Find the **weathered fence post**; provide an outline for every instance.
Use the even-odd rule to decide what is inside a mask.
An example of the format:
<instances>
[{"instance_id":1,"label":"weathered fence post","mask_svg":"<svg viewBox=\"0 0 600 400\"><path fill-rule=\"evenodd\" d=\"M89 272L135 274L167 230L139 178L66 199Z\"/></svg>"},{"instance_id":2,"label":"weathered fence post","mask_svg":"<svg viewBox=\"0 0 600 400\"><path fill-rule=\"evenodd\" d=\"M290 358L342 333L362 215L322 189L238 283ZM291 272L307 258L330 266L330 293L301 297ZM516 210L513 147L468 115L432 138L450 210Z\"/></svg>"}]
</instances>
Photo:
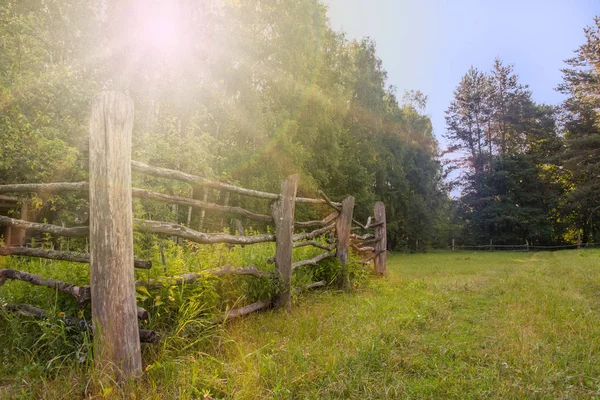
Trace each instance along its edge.
<instances>
[{"instance_id":1,"label":"weathered fence post","mask_svg":"<svg viewBox=\"0 0 600 400\"><path fill-rule=\"evenodd\" d=\"M582 232L578 231L578 237L577 248L580 249L581 247L581 233Z\"/></svg>"},{"instance_id":2,"label":"weathered fence post","mask_svg":"<svg viewBox=\"0 0 600 400\"><path fill-rule=\"evenodd\" d=\"M491 238L490 240L490 246L489 251L493 251L493 242Z\"/></svg>"},{"instance_id":3,"label":"weathered fence post","mask_svg":"<svg viewBox=\"0 0 600 400\"><path fill-rule=\"evenodd\" d=\"M374 208L374 215L375 221L378 225L375 229L375 239L377 240L375 247L376 256L374 260L375 272L378 275L383 275L386 273L387 247L386 222L385 205L381 202L376 202Z\"/></svg>"},{"instance_id":4,"label":"weathered fence post","mask_svg":"<svg viewBox=\"0 0 600 400\"><path fill-rule=\"evenodd\" d=\"M289 312L291 309L291 287L292 265L293 235L295 203L297 187L299 179L299 175L292 175L287 177L281 186L281 193L279 199L272 204L272 215L275 223L276 233L276 249L275 262L280 281L280 292L275 301L276 308L284 308Z\"/></svg>"},{"instance_id":5,"label":"weathered fence post","mask_svg":"<svg viewBox=\"0 0 600 400\"><path fill-rule=\"evenodd\" d=\"M353 196L350 196L343 200L340 214L336 221L337 246L336 251L336 257L341 261L340 288L347 288L349 284L346 263L347 265L349 249L353 215L354 204L355 200Z\"/></svg>"},{"instance_id":6,"label":"weathered fence post","mask_svg":"<svg viewBox=\"0 0 600 400\"><path fill-rule=\"evenodd\" d=\"M455 251L455 240L453 237L452 242L452 251Z\"/></svg>"},{"instance_id":7,"label":"weathered fence post","mask_svg":"<svg viewBox=\"0 0 600 400\"><path fill-rule=\"evenodd\" d=\"M141 359L135 291L133 245L131 174L131 147L134 112L132 99L118 92L103 92L93 97L89 125L89 159L90 275L95 367L122 380L142 374Z\"/></svg>"},{"instance_id":8,"label":"weathered fence post","mask_svg":"<svg viewBox=\"0 0 600 400\"><path fill-rule=\"evenodd\" d=\"M527 239L526 240L526 251L528 252L530 251L529 247L529 243Z\"/></svg>"}]
</instances>

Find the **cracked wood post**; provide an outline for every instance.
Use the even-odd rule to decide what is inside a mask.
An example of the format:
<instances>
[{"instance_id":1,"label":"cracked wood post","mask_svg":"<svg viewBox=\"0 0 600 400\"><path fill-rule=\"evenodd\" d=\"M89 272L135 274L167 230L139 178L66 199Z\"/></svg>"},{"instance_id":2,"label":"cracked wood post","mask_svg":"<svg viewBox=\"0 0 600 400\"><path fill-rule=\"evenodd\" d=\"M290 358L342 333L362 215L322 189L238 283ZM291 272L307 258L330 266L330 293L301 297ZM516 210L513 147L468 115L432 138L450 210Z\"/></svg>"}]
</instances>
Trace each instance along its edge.
<instances>
[{"instance_id":1,"label":"cracked wood post","mask_svg":"<svg viewBox=\"0 0 600 400\"><path fill-rule=\"evenodd\" d=\"M354 203L355 199L352 195L343 200L340 214L336 221L337 246L336 251L336 256L339 260L341 264L340 283L340 287L345 290L349 284L348 276L346 266L348 258L353 215Z\"/></svg>"},{"instance_id":2,"label":"cracked wood post","mask_svg":"<svg viewBox=\"0 0 600 400\"><path fill-rule=\"evenodd\" d=\"M386 273L387 247L386 222L385 205L381 202L376 202L374 208L374 216L377 223L382 223L375 228L375 237L377 241L375 245L375 251L377 255L374 260L375 272L378 275L383 275Z\"/></svg>"},{"instance_id":3,"label":"cracked wood post","mask_svg":"<svg viewBox=\"0 0 600 400\"><path fill-rule=\"evenodd\" d=\"M89 154L90 254L90 277L92 317L94 333L94 350L95 368L115 377L120 381L140 375L142 371L135 291L133 243L131 173L131 148L134 113L133 101L126 95L116 92L101 92L92 101L89 128Z\"/></svg>"},{"instance_id":4,"label":"cracked wood post","mask_svg":"<svg viewBox=\"0 0 600 400\"><path fill-rule=\"evenodd\" d=\"M279 199L272 204L272 215L275 222L276 234L276 248L275 263L280 282L280 292L274 301L277 308L285 308L287 312L291 310L291 286L292 266L293 234L295 203L297 187L299 179L299 175L292 175L287 177L281 186L281 193Z\"/></svg>"}]
</instances>

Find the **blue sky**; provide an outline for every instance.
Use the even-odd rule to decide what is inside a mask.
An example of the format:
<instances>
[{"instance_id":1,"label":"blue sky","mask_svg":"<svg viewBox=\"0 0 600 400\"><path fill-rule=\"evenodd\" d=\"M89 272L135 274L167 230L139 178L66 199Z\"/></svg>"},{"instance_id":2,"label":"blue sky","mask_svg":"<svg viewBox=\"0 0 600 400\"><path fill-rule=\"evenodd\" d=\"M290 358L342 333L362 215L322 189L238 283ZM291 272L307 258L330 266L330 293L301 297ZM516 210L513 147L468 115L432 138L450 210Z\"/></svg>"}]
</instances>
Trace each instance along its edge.
<instances>
[{"instance_id":1,"label":"blue sky","mask_svg":"<svg viewBox=\"0 0 600 400\"><path fill-rule=\"evenodd\" d=\"M455 87L471 65L485 71L490 71L494 58L499 57L506 63L514 64L521 83L529 85L535 101L551 104L559 104L563 97L553 89L562 81L560 69L564 67L564 60L571 57L575 49L584 42L583 27L591 25L594 15L600 15L600 0L454 0L323 0L329 7L328 14L333 28L337 31L343 30L352 38L371 37L377 44L377 52L388 75L388 83L397 87L399 97L407 90L420 90L429 97L427 112L431 115L435 134L440 140L445 128L444 112L451 101Z\"/></svg>"}]
</instances>

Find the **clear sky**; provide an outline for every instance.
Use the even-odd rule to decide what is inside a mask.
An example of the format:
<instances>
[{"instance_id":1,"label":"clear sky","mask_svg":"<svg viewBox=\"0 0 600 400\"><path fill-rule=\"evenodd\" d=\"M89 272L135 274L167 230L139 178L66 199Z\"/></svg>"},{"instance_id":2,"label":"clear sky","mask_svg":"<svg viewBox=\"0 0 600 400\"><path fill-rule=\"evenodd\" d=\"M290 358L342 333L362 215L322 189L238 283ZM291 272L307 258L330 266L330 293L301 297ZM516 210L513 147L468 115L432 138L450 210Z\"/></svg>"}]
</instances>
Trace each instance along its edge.
<instances>
[{"instance_id":1,"label":"clear sky","mask_svg":"<svg viewBox=\"0 0 600 400\"><path fill-rule=\"evenodd\" d=\"M343 30L352 38L371 37L377 44L377 52L388 75L388 83L397 87L399 97L407 90L420 90L429 97L427 112L431 115L435 134L440 140L445 128L444 112L451 101L455 87L471 65L485 71L490 70L495 57L500 57L505 63L514 64L521 83L529 85L535 101L551 104L559 104L563 97L553 89L560 83L563 63L584 40L583 28L592 24L593 17L600 14L600 0L367 0L323 0L329 7L328 14L333 28L337 31Z\"/></svg>"}]
</instances>

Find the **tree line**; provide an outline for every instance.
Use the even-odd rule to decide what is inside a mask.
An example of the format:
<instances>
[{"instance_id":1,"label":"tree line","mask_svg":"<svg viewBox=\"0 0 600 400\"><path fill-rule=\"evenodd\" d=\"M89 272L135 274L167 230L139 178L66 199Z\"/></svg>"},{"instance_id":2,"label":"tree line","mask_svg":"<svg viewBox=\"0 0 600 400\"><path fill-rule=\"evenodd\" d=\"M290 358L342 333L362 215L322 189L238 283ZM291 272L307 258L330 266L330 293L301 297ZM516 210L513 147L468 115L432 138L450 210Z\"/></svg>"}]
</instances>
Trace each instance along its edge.
<instances>
[{"instance_id":1,"label":"tree line","mask_svg":"<svg viewBox=\"0 0 600 400\"><path fill-rule=\"evenodd\" d=\"M454 183L462 188L460 197L455 200L454 234L464 242L481 244L490 239L499 244L562 244L575 242L580 235L587 242L597 241L600 230L600 47L600 19L596 17L592 26L585 28L586 42L576 49L574 58L566 60L566 67L562 70L563 80L556 90L566 95L566 100L559 106L539 104L532 100L532 93L528 86L521 83L513 65L508 65L498 58L488 73L471 67L462 78L454 93L454 97L446 112L446 137L450 144L448 151L454 154L448 169L459 169L461 173Z\"/></svg>"},{"instance_id":2,"label":"tree line","mask_svg":"<svg viewBox=\"0 0 600 400\"><path fill-rule=\"evenodd\" d=\"M389 84L374 42L370 39L352 40L330 28L324 4L318 0L284 0L279 2L218 0L178 1L183 37L172 50L161 52L126 40L136 35L130 1L52 0L4 0L0 5L0 183L87 180L87 125L89 101L96 92L110 88L128 93L135 101L134 159L275 193L285 175L300 173L299 195L314 196L319 188L334 199L355 195L357 218L366 220L376 199L386 202L390 248L402 248L417 240L430 241L438 236L437 226L450 205L444 186L438 148L429 117L423 111L427 98L418 92L399 98ZM40 218L66 223L77 219L66 211L77 201L47 197L36 203ZM177 222L201 219L199 209L188 217L186 210L168 209L138 204L133 212L147 216L166 211ZM185 186L160 187L167 192L189 194ZM208 200L238 202L210 192ZM202 199L206 194L194 187L193 196ZM151 181L144 184L160 186L165 183Z\"/></svg>"}]
</instances>

